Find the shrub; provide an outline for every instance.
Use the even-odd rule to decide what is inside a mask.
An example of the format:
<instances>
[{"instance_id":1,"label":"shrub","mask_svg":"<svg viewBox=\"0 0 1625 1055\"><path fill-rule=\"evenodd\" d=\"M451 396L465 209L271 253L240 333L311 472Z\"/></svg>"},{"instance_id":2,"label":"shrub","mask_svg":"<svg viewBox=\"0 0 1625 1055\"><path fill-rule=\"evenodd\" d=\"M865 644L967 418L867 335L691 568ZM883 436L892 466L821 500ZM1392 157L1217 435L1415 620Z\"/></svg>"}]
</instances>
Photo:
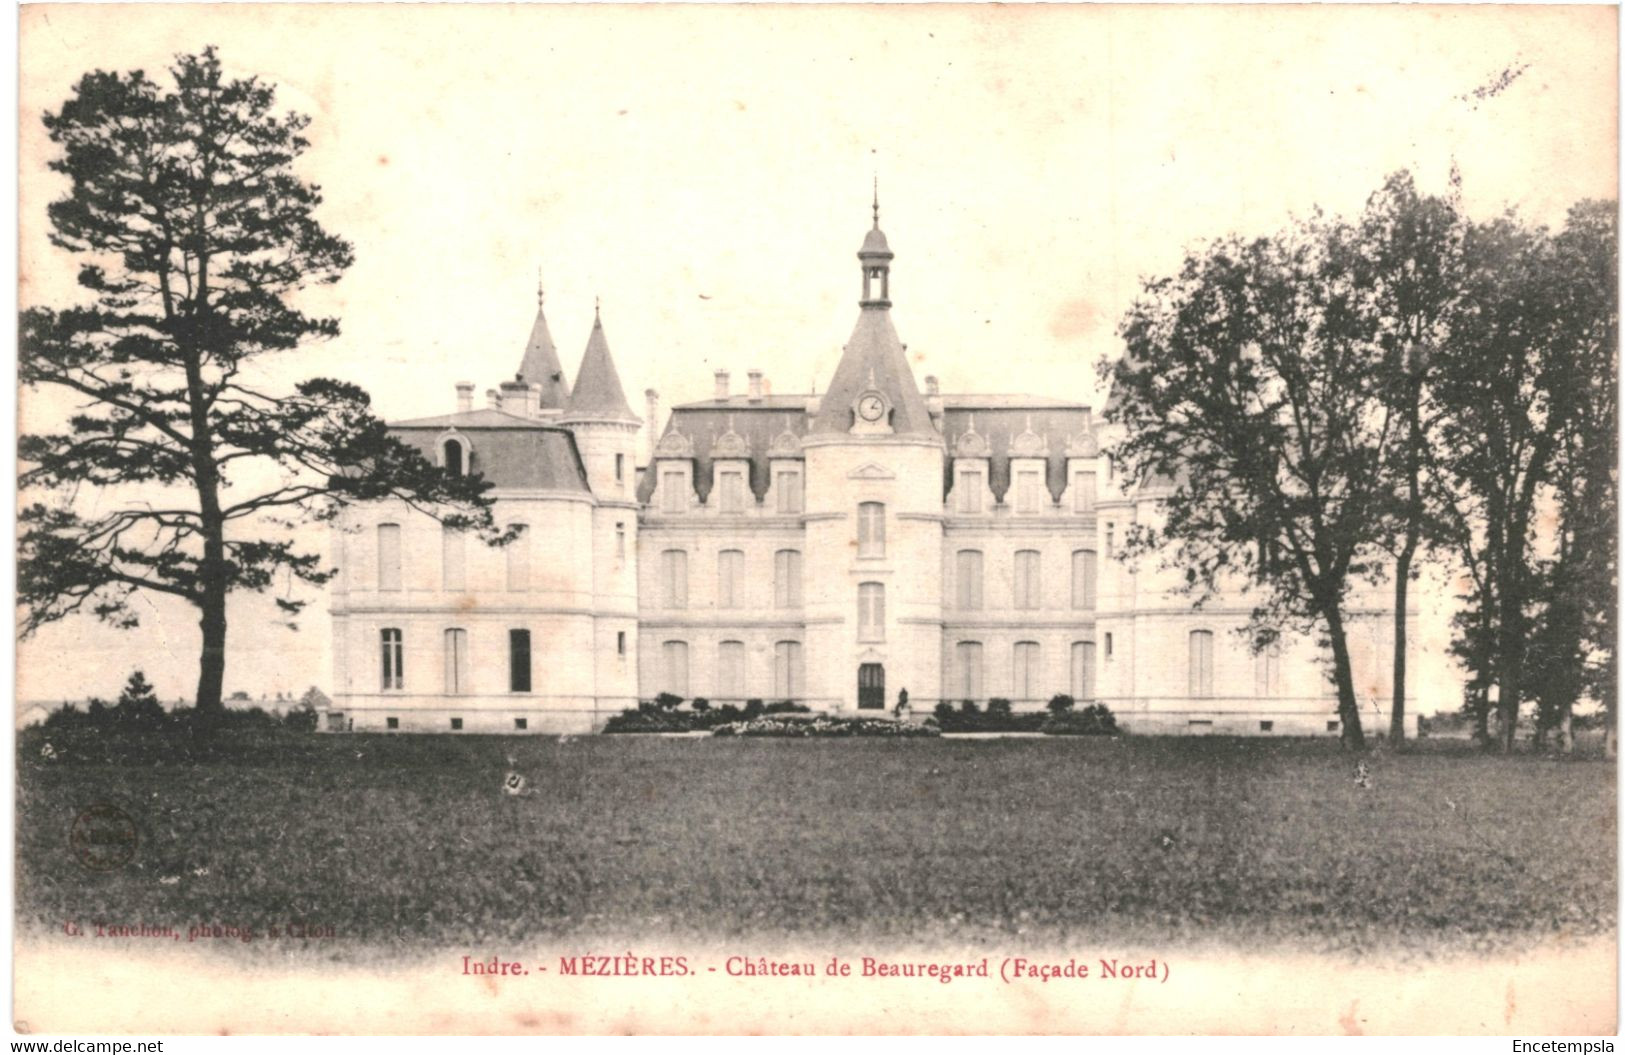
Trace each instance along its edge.
<instances>
[{"instance_id":1,"label":"shrub","mask_svg":"<svg viewBox=\"0 0 1625 1055\"><path fill-rule=\"evenodd\" d=\"M752 719L762 715L764 708L761 700L752 698L746 701L743 713L746 719Z\"/></svg>"},{"instance_id":2,"label":"shrub","mask_svg":"<svg viewBox=\"0 0 1625 1055\"><path fill-rule=\"evenodd\" d=\"M947 700L941 700L935 706L933 712L933 717L941 724L949 723L954 719L955 713L953 706Z\"/></svg>"},{"instance_id":3,"label":"shrub","mask_svg":"<svg viewBox=\"0 0 1625 1055\"><path fill-rule=\"evenodd\" d=\"M671 711L676 709L683 701L682 697L670 692L661 692L654 700L655 709L663 711ZM695 700L696 704L705 702L701 700Z\"/></svg>"},{"instance_id":4,"label":"shrub","mask_svg":"<svg viewBox=\"0 0 1625 1055\"><path fill-rule=\"evenodd\" d=\"M1049 712L1056 715L1072 712L1076 703L1072 696L1065 694L1057 694L1050 699L1047 708Z\"/></svg>"},{"instance_id":5,"label":"shrub","mask_svg":"<svg viewBox=\"0 0 1625 1055\"><path fill-rule=\"evenodd\" d=\"M885 718L851 718L820 715L811 718L786 715L764 716L752 720L727 724L716 728L714 736L803 738L830 737L911 737L941 735L934 725L903 722Z\"/></svg>"},{"instance_id":6,"label":"shrub","mask_svg":"<svg viewBox=\"0 0 1625 1055\"><path fill-rule=\"evenodd\" d=\"M988 702L986 714L990 717L1009 718L1012 714L1012 706L1011 701L1005 698L993 697Z\"/></svg>"},{"instance_id":7,"label":"shrub","mask_svg":"<svg viewBox=\"0 0 1625 1055\"><path fill-rule=\"evenodd\" d=\"M767 705L763 710L763 715L798 713L810 713L810 708L804 705L789 700L785 700Z\"/></svg>"},{"instance_id":8,"label":"shrub","mask_svg":"<svg viewBox=\"0 0 1625 1055\"><path fill-rule=\"evenodd\" d=\"M286 712L283 718L283 723L288 729L299 732L314 732L318 725L318 713L315 707L308 703L302 702Z\"/></svg>"},{"instance_id":9,"label":"shrub","mask_svg":"<svg viewBox=\"0 0 1625 1055\"><path fill-rule=\"evenodd\" d=\"M961 701L960 713L964 715L975 715L980 713L976 703L969 699Z\"/></svg>"},{"instance_id":10,"label":"shrub","mask_svg":"<svg viewBox=\"0 0 1625 1055\"><path fill-rule=\"evenodd\" d=\"M155 691L140 669L130 675L112 712L112 717L119 725L131 728L153 728L163 723L167 714L158 701Z\"/></svg>"},{"instance_id":11,"label":"shrub","mask_svg":"<svg viewBox=\"0 0 1625 1055\"><path fill-rule=\"evenodd\" d=\"M691 705L693 711L697 713L704 713L710 709L710 704L708 699L702 698L696 698Z\"/></svg>"},{"instance_id":12,"label":"shrub","mask_svg":"<svg viewBox=\"0 0 1625 1055\"><path fill-rule=\"evenodd\" d=\"M1117 735L1119 731L1115 717L1105 704L1093 704L1086 707L1080 712L1061 712L1053 714L1043 723L1042 732L1052 735Z\"/></svg>"},{"instance_id":13,"label":"shrub","mask_svg":"<svg viewBox=\"0 0 1625 1055\"><path fill-rule=\"evenodd\" d=\"M690 731L690 716L675 711L641 707L636 710L627 710L609 719L602 730L606 733L661 733Z\"/></svg>"}]
</instances>

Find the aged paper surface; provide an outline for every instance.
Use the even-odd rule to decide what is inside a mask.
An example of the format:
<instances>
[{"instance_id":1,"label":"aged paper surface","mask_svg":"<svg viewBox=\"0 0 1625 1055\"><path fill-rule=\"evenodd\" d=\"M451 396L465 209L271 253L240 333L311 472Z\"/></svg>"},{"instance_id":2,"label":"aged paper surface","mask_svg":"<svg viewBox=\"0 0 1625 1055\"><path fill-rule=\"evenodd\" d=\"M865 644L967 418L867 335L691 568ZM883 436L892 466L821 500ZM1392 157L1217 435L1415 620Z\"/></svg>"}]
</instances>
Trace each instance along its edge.
<instances>
[{"instance_id":1,"label":"aged paper surface","mask_svg":"<svg viewBox=\"0 0 1625 1055\"><path fill-rule=\"evenodd\" d=\"M1513 207L1532 222L1560 226L1569 205L1617 197L1617 12L1611 7L25 6L20 15L20 307L79 301L78 260L51 244L47 206L68 192L43 123L90 70L145 70L164 89L175 57L215 46L228 75L274 85L278 104L312 118L295 172L320 186L319 222L356 247L344 276L298 295L342 335L269 358L255 377L271 390L317 375L359 384L389 422L440 422L471 378L480 409L487 390L537 359L538 269L564 381L589 389L582 366L602 332L613 349L614 390L632 417L620 440L577 429L590 487L624 439L626 499L598 533L543 538L525 573L618 560L633 606L555 652L548 632L506 639L504 659L483 667L476 627L474 682L509 677L523 640L524 687L594 671L629 686L510 721L507 710L468 710L456 683L469 662L462 630L434 631L435 693L398 715L375 692L379 627L351 578L307 591L311 603L292 630L267 595L232 600L225 689L244 707L288 710L312 687L322 690L309 756L239 751L151 765L64 758L48 737L20 740L14 1027L24 1033L1099 1033L1099 1034L1613 1033L1617 998L1612 763L1518 770L1516 792L1497 792L1490 768L1408 769L1411 759L1373 762L1381 804L1343 800L1349 767L1321 742L1307 759L1226 771L1224 762L1183 771L1199 790L1189 800L1162 799L1156 762L1184 748L1129 743L1130 762L1063 744L965 742L917 767L858 751L847 758L796 745L594 736L611 714L656 695L679 666L696 696L819 700L815 618L805 620L809 653L777 629L770 585L746 641L674 648L666 545L625 539L654 514L653 479L633 497L675 407L696 407L723 385L727 406L686 442L725 502L730 435L770 471L769 445L817 432L820 413L841 399L855 434L903 428L912 400L1008 454L1028 434L1046 443L1059 476L1107 394L1095 365L1120 353L1117 325L1145 279L1171 274L1192 245L1232 232L1268 233L1315 209L1353 215L1391 171L1437 193L1459 172L1464 209L1478 218ZM143 600L138 627L116 630L81 614L45 627L18 647L17 727L67 702L114 698L132 669L144 672L166 708L197 684L198 619L171 598ZM1382 913L1319 901L1328 874L1272 878L1208 905L1167 903L1167 884L1313 844L1303 867L1337 869L1337 881L1382 896ZM1454 715L1464 676L1448 654L1453 589L1444 573L1423 577L1412 655L1413 710ZM989 660L984 696L1044 699L1111 647L1106 635ZM882 302L895 311L913 395L874 374L841 390L845 350ZM858 646L828 684L831 709L854 691L859 709L882 650L861 638L880 592L857 594ZM515 558L468 556L469 593L506 634ZM381 527L297 529L326 560L384 562ZM939 553L893 568L893 634L927 622L903 584L950 574ZM1580 893L1562 904L1481 897L1483 888L1548 868ZM1556 787L1577 797L1562 819L1526 844L1501 817ZM855 503L931 470L843 462L836 486ZM25 389L19 432L55 431L78 410L60 391ZM460 422L473 445L458 456L499 464L488 436L457 418L421 427L441 455ZM492 408L546 418L545 386L491 388ZM384 690L429 664L384 630ZM406 565L451 567L438 534L408 537ZM684 571L718 608L733 579L720 562ZM895 654L882 705L912 687L923 714L950 689L898 681ZM847 575L810 557L808 608ZM779 809L783 831L750 820L753 794ZM886 528L898 548L932 518L920 513ZM758 436L751 400L786 400ZM140 488L112 488L107 504L148 501ZM823 626L844 625L854 607L842 594Z\"/></svg>"}]
</instances>

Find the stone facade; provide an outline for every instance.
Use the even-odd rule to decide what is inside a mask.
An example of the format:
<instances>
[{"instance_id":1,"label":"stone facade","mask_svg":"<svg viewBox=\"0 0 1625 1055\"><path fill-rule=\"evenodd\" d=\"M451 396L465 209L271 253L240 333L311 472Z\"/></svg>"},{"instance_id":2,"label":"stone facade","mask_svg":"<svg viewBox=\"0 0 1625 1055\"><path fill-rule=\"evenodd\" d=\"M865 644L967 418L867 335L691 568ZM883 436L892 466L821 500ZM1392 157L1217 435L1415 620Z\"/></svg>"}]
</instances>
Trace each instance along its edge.
<instances>
[{"instance_id":1,"label":"stone facade","mask_svg":"<svg viewBox=\"0 0 1625 1055\"><path fill-rule=\"evenodd\" d=\"M384 504L348 512L335 535L340 576L333 585L335 699L324 728L563 733L596 729L612 714L664 692L721 703L792 700L826 711L894 710L904 689L916 715L943 701L1009 699L1017 710L1042 708L1055 693L1108 704L1127 728L1147 732L1335 735L1336 701L1314 641L1292 641L1256 657L1237 632L1250 611L1245 596L1220 597L1196 611L1176 590L1178 569L1128 568L1114 557L1131 526L1156 519L1156 487L1121 489L1100 451L1109 441L1085 404L1054 397L943 394L933 377L918 386L890 317L890 250L877 216L860 252L860 318L823 395L774 395L756 370L742 393L718 370L714 398L676 406L657 435L650 392L650 446L639 466L639 420L627 406L597 319L573 392L563 377L540 307L518 378L489 393L490 408L472 410L472 385L459 386L458 413L391 426L430 455L495 481L500 523L527 525L518 551L449 538L430 516ZM1391 623L1376 594L1357 603L1351 633L1362 712L1378 723L1387 709Z\"/></svg>"}]
</instances>

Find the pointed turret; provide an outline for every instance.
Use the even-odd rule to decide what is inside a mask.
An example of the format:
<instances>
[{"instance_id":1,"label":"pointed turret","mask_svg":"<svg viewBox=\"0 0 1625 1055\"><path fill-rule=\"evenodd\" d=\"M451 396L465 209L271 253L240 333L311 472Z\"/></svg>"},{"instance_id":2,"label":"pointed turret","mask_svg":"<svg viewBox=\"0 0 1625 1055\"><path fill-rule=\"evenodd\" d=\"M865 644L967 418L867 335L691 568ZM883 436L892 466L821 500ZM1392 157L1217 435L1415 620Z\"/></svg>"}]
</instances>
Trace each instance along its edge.
<instances>
[{"instance_id":1,"label":"pointed turret","mask_svg":"<svg viewBox=\"0 0 1625 1055\"><path fill-rule=\"evenodd\" d=\"M869 400L874 426L896 434L939 436L926 402L914 380L904 347L893 325L889 311L889 269L894 256L878 223L878 202L876 198L874 223L858 254L863 272L863 292L857 324L811 425L812 433L845 433L858 424L858 404L863 396L879 395L879 401Z\"/></svg>"},{"instance_id":2,"label":"pointed turret","mask_svg":"<svg viewBox=\"0 0 1625 1055\"><path fill-rule=\"evenodd\" d=\"M637 423L641 420L632 411L626 399L605 338L600 316L595 308L594 324L576 380L576 385L565 407L564 421L612 421Z\"/></svg>"},{"instance_id":3,"label":"pointed turret","mask_svg":"<svg viewBox=\"0 0 1625 1055\"><path fill-rule=\"evenodd\" d=\"M543 290L538 279L536 316L518 373L524 384L540 384L539 410L557 412L563 410L571 399L571 388L565 377L543 310Z\"/></svg>"}]
</instances>

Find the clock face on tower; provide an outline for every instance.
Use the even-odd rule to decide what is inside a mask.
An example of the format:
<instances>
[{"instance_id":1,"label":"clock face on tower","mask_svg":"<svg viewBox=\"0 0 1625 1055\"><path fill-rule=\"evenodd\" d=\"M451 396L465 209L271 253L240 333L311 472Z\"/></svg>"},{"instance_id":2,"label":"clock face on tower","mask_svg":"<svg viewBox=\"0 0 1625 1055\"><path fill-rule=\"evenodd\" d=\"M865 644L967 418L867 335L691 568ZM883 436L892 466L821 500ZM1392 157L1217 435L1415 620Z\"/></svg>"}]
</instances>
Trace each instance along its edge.
<instances>
[{"instance_id":1,"label":"clock face on tower","mask_svg":"<svg viewBox=\"0 0 1625 1055\"><path fill-rule=\"evenodd\" d=\"M860 397L857 403L857 414L864 421L872 423L877 422L885 415L886 408L884 399L879 394L869 393Z\"/></svg>"}]
</instances>

